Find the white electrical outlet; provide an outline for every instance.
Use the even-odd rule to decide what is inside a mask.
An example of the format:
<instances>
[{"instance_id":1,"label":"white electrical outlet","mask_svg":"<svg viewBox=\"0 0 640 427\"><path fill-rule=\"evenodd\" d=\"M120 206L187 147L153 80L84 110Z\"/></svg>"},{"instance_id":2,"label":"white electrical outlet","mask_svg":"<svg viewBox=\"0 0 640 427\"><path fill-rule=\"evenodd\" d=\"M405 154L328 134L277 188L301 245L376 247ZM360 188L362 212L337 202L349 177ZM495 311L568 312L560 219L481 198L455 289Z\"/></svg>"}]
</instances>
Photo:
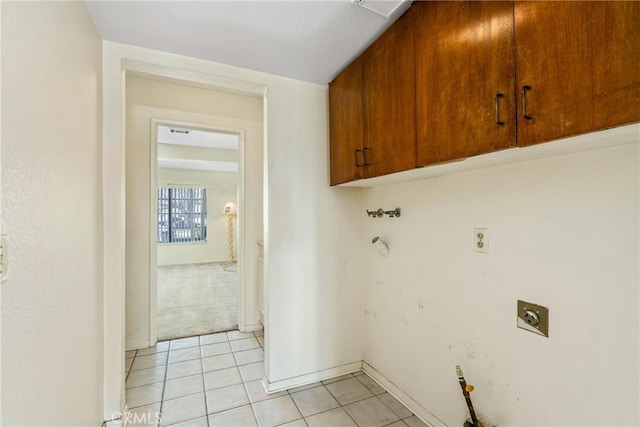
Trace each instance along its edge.
<instances>
[{"instance_id":1,"label":"white electrical outlet","mask_svg":"<svg viewBox=\"0 0 640 427\"><path fill-rule=\"evenodd\" d=\"M474 228L474 250L479 253L488 253L489 249L488 244L489 244L488 233L488 228Z\"/></svg>"}]
</instances>

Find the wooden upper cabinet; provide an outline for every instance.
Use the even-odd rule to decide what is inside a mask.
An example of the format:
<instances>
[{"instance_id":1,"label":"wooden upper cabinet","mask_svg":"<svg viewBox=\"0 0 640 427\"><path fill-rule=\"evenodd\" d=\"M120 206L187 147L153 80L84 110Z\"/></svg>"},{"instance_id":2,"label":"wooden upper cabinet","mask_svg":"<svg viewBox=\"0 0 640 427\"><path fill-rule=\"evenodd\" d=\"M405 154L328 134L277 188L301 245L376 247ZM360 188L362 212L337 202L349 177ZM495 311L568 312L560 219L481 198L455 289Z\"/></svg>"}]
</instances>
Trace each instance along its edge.
<instances>
[{"instance_id":1,"label":"wooden upper cabinet","mask_svg":"<svg viewBox=\"0 0 640 427\"><path fill-rule=\"evenodd\" d=\"M524 146L632 122L640 121L640 1L536 2L515 2L515 20L518 103L518 144Z\"/></svg>"},{"instance_id":2,"label":"wooden upper cabinet","mask_svg":"<svg viewBox=\"0 0 640 427\"><path fill-rule=\"evenodd\" d=\"M519 145L525 146L640 121L640 1L418 1L329 85L331 153L331 185L408 170L420 166L455 160Z\"/></svg>"},{"instance_id":3,"label":"wooden upper cabinet","mask_svg":"<svg viewBox=\"0 0 640 427\"><path fill-rule=\"evenodd\" d=\"M417 138L417 163L421 166L463 158L515 146L516 142L514 38L512 2L458 1L428 1L414 3L410 13L414 14L415 40Z\"/></svg>"},{"instance_id":4,"label":"wooden upper cabinet","mask_svg":"<svg viewBox=\"0 0 640 427\"><path fill-rule=\"evenodd\" d=\"M415 113L415 81L413 28L411 14L405 14L368 48L363 55L363 63L365 159L366 159L365 176L370 177L378 176L414 168L416 164Z\"/></svg>"},{"instance_id":5,"label":"wooden upper cabinet","mask_svg":"<svg viewBox=\"0 0 640 427\"><path fill-rule=\"evenodd\" d=\"M363 178L363 104L362 81L362 60L358 58L333 80L329 85L330 146L330 176L331 186Z\"/></svg>"}]
</instances>

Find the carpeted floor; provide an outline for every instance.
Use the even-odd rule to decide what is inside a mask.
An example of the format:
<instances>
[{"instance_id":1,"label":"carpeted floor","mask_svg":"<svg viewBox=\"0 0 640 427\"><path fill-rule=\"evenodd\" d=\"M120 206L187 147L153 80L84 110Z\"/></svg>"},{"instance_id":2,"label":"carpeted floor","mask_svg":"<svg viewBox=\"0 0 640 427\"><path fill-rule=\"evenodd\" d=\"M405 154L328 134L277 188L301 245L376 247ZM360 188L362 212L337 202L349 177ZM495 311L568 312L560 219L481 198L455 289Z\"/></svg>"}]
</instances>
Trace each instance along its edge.
<instances>
[{"instance_id":1,"label":"carpeted floor","mask_svg":"<svg viewBox=\"0 0 640 427\"><path fill-rule=\"evenodd\" d=\"M172 339L189 336L208 334L237 328L237 305L238 283L235 265L231 266L219 263L198 264L158 267L158 308L157 312L158 340Z\"/></svg>"}]
</instances>

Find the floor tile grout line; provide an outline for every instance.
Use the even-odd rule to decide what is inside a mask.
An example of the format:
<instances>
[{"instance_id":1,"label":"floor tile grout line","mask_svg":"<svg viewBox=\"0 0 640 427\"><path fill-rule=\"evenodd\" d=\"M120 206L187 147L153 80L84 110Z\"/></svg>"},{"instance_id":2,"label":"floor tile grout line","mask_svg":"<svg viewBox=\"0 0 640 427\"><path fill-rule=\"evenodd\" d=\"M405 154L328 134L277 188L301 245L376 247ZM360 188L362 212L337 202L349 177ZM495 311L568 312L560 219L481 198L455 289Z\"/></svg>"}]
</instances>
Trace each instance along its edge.
<instances>
[{"instance_id":1,"label":"floor tile grout line","mask_svg":"<svg viewBox=\"0 0 640 427\"><path fill-rule=\"evenodd\" d=\"M137 351L136 349L134 355L132 358L131 365L126 373L125 378L125 385L128 378L131 373L132 369L131 369L133 366L133 362L135 361L136 353L137 355ZM126 360L127 360L125 357L125 364L127 363Z\"/></svg>"},{"instance_id":2,"label":"floor tile grout line","mask_svg":"<svg viewBox=\"0 0 640 427\"><path fill-rule=\"evenodd\" d=\"M208 390L200 391L192 393L190 393L180 396L169 399L166 399L163 401L168 402L179 399L192 396L203 393L206 394L206 391L218 390L216 389L211 389L213 390Z\"/></svg>"},{"instance_id":3,"label":"floor tile grout line","mask_svg":"<svg viewBox=\"0 0 640 427\"><path fill-rule=\"evenodd\" d=\"M302 416L306 424L306 418L314 416L334 410L340 408L342 408L347 414L354 422L354 423L360 427L358 423L353 418L346 409L345 406L350 404L355 403L371 398L371 396L343 405L337 398L326 386L326 385L321 382L320 386L313 387L293 393L290 393L288 389L287 391L294 401L295 405L295 400L293 399L292 394L298 393L314 389L321 387L324 387L336 401L339 406L337 407L318 412L319 413L312 414L307 417ZM334 384L340 382L348 380L346 379L344 380L338 381L329 384Z\"/></svg>"},{"instance_id":4,"label":"floor tile grout line","mask_svg":"<svg viewBox=\"0 0 640 427\"><path fill-rule=\"evenodd\" d=\"M340 406L354 422L357 426L362 427L367 427L365 426L360 426L357 421L353 418L347 409L346 406L359 402L369 399L373 397L377 398L377 396L372 393L372 396L370 396L350 402L346 404L342 404L338 399L324 383L322 385L326 388L329 393L333 396ZM335 384L340 382L347 381L351 378L348 378L343 380L330 383L328 384ZM378 400L385 406L387 406L379 398ZM397 416L393 411L390 412ZM367 387L360 382L365 388ZM358 377L355 377L352 376L353 379Z\"/></svg>"},{"instance_id":5,"label":"floor tile grout line","mask_svg":"<svg viewBox=\"0 0 640 427\"><path fill-rule=\"evenodd\" d=\"M385 406L401 420L401 421L413 415L414 415L405 405L400 402L392 395L385 389L385 393L389 394L394 400L398 401L399 404L404 408L408 410L408 411L412 414L408 417L403 418L399 415L387 404L381 399L378 397L383 394L385 394L384 393L378 394L380 395L375 395L383 404Z\"/></svg>"},{"instance_id":6,"label":"floor tile grout line","mask_svg":"<svg viewBox=\"0 0 640 427\"><path fill-rule=\"evenodd\" d=\"M402 421L415 415L413 412L397 399L385 388L379 384L378 385L385 391L382 393L378 394L374 394L375 397L382 402L382 404L388 408L393 413ZM399 415L388 405L381 399L380 400L379 396L385 393L386 393L388 394L404 408L412 414L408 416L404 418L403 418ZM372 379L368 374L364 373L365 374L360 376L366 376Z\"/></svg>"},{"instance_id":7,"label":"floor tile grout line","mask_svg":"<svg viewBox=\"0 0 640 427\"><path fill-rule=\"evenodd\" d=\"M202 363L202 353L200 341L200 337L198 335L198 353L200 353L200 368L202 368L200 372L200 379L202 383L202 396L204 400L204 414L205 420L207 424L207 427L209 427L209 417L207 405L207 391L205 390L204 379L204 367ZM183 422L190 421L192 420L186 420ZM191 394L187 396L192 396ZM198 418L194 418L194 420L196 419ZM198 393L193 393L196 394ZM184 421L179 421L182 422Z\"/></svg>"},{"instance_id":8,"label":"floor tile grout line","mask_svg":"<svg viewBox=\"0 0 640 427\"><path fill-rule=\"evenodd\" d=\"M305 418L305 417L299 407L295 400L291 394L287 393L286 396L288 396L294 404L294 405L298 411L301 417L300 419L304 420ZM298 420L293 420L289 422L297 421ZM282 423L284 424L279 424L281 425L286 424L288 423ZM304 421L305 423L306 425L306 421Z\"/></svg>"},{"instance_id":9,"label":"floor tile grout line","mask_svg":"<svg viewBox=\"0 0 640 427\"><path fill-rule=\"evenodd\" d=\"M251 400L245 383L244 381L242 384L245 394L247 398L248 404L252 412L253 417L256 423L256 426L259 426L259 424L256 413L255 412L254 404Z\"/></svg>"},{"instance_id":10,"label":"floor tile grout line","mask_svg":"<svg viewBox=\"0 0 640 427\"><path fill-rule=\"evenodd\" d=\"M166 372L165 375L165 381L163 385L163 389L161 405L161 417L162 415L162 409L164 405L165 400L164 398L166 389L166 385L167 381L179 380L192 376L196 376L200 375L202 381L203 389L202 393L205 401L205 416L208 427L208 416L207 411L206 392L204 382L204 371L199 374L189 375L168 380L166 378ZM200 392L192 393L171 399L166 399L166 401L170 401L192 396L199 394ZM195 420L202 417L197 416L197 417L184 420L181 420L176 423L172 424L173 425ZM166 371L168 371L168 360L167 363L167 367ZM202 358L200 358L201 364L202 368ZM198 341L198 347L200 347L199 340ZM170 425L166 427L172 427ZM192 348L191 346L187 348ZM195 358L191 360L196 360Z\"/></svg>"},{"instance_id":11,"label":"floor tile grout line","mask_svg":"<svg viewBox=\"0 0 640 427\"><path fill-rule=\"evenodd\" d=\"M163 414L164 398L164 397L166 386L168 371L168 360L169 354L167 351L167 360L165 364L165 371L163 384L162 389L161 397L159 415L160 413L160 419L157 424L159 426L161 422ZM169 343L168 350L169 351L170 349L170 345Z\"/></svg>"}]
</instances>

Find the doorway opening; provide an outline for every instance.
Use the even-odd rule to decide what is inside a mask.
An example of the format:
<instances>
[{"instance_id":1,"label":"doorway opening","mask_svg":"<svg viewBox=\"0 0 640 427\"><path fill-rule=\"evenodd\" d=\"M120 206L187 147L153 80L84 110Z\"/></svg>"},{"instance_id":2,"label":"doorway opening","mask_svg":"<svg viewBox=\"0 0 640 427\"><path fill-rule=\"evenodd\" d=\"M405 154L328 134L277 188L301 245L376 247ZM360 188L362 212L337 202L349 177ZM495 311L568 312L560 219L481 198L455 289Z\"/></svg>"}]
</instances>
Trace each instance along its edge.
<instances>
[{"instance_id":1,"label":"doorway opening","mask_svg":"<svg viewBox=\"0 0 640 427\"><path fill-rule=\"evenodd\" d=\"M193 343L198 337L183 338L158 342L156 277L157 273L157 145L157 127L162 125L239 135L239 177L238 212L234 222L238 243L235 249L237 263L238 293L237 331L200 336L199 343L204 346L221 347L214 343L218 336L226 336L225 340L247 339L243 334L253 334L259 342L263 327L258 306L258 279L262 277L260 245L267 224L263 209L263 180L266 176L264 151L267 104L266 87L252 83L223 79L213 75L189 72L167 66L127 59L116 54L118 61L105 61L105 92L117 95L114 99L105 98L105 110L119 113L106 115L104 131L105 175L109 177L103 183L105 210L105 282L114 284L105 288L105 320L104 415L107 420L114 411L120 411L128 400L130 409L142 393L157 403L172 364L179 365L186 343ZM189 350L189 365L200 359L205 362L205 352L200 353ZM133 358L138 356L140 360L133 364ZM147 404L138 399L137 404Z\"/></svg>"},{"instance_id":2,"label":"doorway opening","mask_svg":"<svg viewBox=\"0 0 640 427\"><path fill-rule=\"evenodd\" d=\"M164 122L155 124L157 161L154 205L151 210L154 215L156 255L157 337L158 341L238 329L238 299L239 287L237 257L237 217L239 196L240 134Z\"/></svg>"},{"instance_id":3,"label":"doorway opening","mask_svg":"<svg viewBox=\"0 0 640 427\"><path fill-rule=\"evenodd\" d=\"M260 329L257 295L258 243L263 237L263 148L263 99L184 85L179 83L126 74L125 87L126 238L125 341L126 350L150 348L160 340L210 333L236 328L243 331ZM202 293L215 286L225 291L222 297L232 309L211 306L217 298ZM159 277L158 267L213 264L218 264L187 273L180 268L163 269ZM172 282L172 288L158 289L158 277ZM175 279L190 274L188 285ZM213 281L216 277L228 283L217 286Z\"/></svg>"}]
</instances>

